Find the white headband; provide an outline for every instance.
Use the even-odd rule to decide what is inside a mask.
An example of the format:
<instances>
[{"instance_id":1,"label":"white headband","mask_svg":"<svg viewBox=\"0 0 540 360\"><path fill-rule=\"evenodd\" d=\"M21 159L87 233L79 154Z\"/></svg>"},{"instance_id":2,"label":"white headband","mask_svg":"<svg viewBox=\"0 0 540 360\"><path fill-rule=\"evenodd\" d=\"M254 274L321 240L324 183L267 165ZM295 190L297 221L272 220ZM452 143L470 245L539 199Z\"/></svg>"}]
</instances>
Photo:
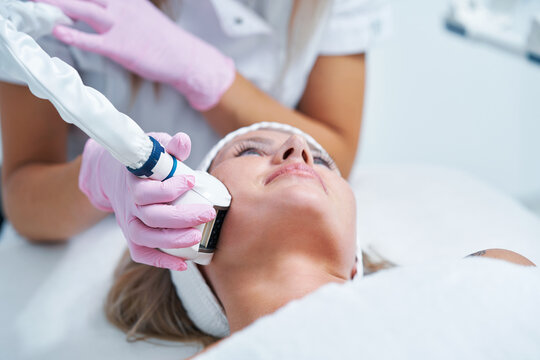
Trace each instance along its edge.
<instances>
[{"instance_id":1,"label":"white headband","mask_svg":"<svg viewBox=\"0 0 540 360\"><path fill-rule=\"evenodd\" d=\"M210 335L217 337L224 337L230 334L229 325L222 307L198 269L196 264L188 261L188 265L187 270L181 272L171 270L171 278L177 293L189 317L196 326L202 331ZM292 126L285 124L269 122L262 122L245 127L239 129L228 134L215 145L208 153L202 161L198 169L207 171L218 152L233 139L239 136L253 131L270 129L303 136L309 144L323 154L327 154L323 147L309 135L298 129Z\"/></svg>"}]
</instances>

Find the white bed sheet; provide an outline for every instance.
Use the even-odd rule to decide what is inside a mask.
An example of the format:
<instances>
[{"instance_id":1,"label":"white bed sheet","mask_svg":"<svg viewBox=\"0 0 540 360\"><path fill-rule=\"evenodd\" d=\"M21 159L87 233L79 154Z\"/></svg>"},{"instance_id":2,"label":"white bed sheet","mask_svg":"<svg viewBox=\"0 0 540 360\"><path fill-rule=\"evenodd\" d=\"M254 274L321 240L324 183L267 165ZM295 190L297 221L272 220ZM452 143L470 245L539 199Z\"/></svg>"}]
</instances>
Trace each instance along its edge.
<instances>
[{"instance_id":1,"label":"white bed sheet","mask_svg":"<svg viewBox=\"0 0 540 360\"><path fill-rule=\"evenodd\" d=\"M442 261L460 258L479 250L494 248L502 248L518 252L540 265L540 218L515 200L492 186L460 171L437 166L417 165L376 165L357 167L350 181L356 196L358 220L358 239L363 249L372 250L397 264L403 265L420 263L436 259Z\"/></svg>"},{"instance_id":2,"label":"white bed sheet","mask_svg":"<svg viewBox=\"0 0 540 360\"><path fill-rule=\"evenodd\" d=\"M201 360L228 359L293 359L297 360L334 359L364 359L393 360L397 359L480 360L538 360L540 356L540 269L512 264L500 260L475 258L419 265L413 265L380 272L361 280L342 285L328 285L300 300L292 302L272 315L263 318L197 358Z\"/></svg>"},{"instance_id":3,"label":"white bed sheet","mask_svg":"<svg viewBox=\"0 0 540 360\"><path fill-rule=\"evenodd\" d=\"M47 246L32 245L16 234L11 226L4 226L0 244L0 325L0 359L53 359L57 360L78 359L183 359L197 352L197 348L186 344L162 342L158 345L145 342L127 343L125 334L108 323L103 312L104 299L111 284L112 273L126 246L121 233L113 218L109 217L92 228L72 239L68 244Z\"/></svg>"},{"instance_id":4,"label":"white bed sheet","mask_svg":"<svg viewBox=\"0 0 540 360\"><path fill-rule=\"evenodd\" d=\"M120 358L141 359L182 359L196 352L196 347L180 344L126 343L124 334L107 323L101 308L110 284L112 272L125 246L119 229L112 218L108 218L64 245L44 246L31 245L16 234L10 226L4 228L0 240L0 358L4 359L116 359ZM359 167L352 181L358 201L359 239L363 246L381 254L397 264L414 265L425 263L454 261L472 252L486 248L501 247L517 251L540 264L540 221L509 197L463 174L441 168L403 166ZM367 278L364 292L372 292L366 298L367 303L379 297L386 299L388 309L392 303L399 305L404 294L394 292L386 285L399 280L386 280L386 276ZM371 326L378 328L395 325L395 336L408 335L397 331L397 323L374 305L373 310L357 310L358 316L370 311L382 314ZM409 287L423 286L434 279L417 275ZM407 343L402 342L400 346L415 349L424 340L411 337ZM380 330L364 338L375 342L385 338ZM509 299L510 306L527 309L526 305ZM526 284L529 275L523 275L515 286ZM426 301L426 312L431 305L441 305L435 297L433 302ZM393 272L392 279L401 278L401 270ZM338 299L332 299L332 307L339 306ZM353 291L346 287L335 294ZM306 330L312 325L307 322L302 325ZM539 319L538 313L528 313ZM286 345L295 348L294 342ZM345 296L343 301L352 301Z\"/></svg>"}]
</instances>

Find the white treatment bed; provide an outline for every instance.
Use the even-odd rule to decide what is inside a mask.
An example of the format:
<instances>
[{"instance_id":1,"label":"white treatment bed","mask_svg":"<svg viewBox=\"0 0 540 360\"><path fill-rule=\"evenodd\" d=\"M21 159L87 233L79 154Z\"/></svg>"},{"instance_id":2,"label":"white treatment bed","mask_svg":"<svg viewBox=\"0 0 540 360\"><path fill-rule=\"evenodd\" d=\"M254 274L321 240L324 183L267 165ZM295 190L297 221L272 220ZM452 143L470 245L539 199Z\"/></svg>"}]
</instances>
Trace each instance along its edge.
<instances>
[{"instance_id":1,"label":"white treatment bed","mask_svg":"<svg viewBox=\"0 0 540 360\"><path fill-rule=\"evenodd\" d=\"M359 241L363 247L404 267L381 272L343 286L329 285L261 320L200 356L204 359L350 358L529 359L540 359L540 273L538 269L521 267L497 260L460 258L478 250L498 247L517 251L540 265L540 220L507 196L461 173L434 167L387 166L359 168L351 181L357 196ZM0 359L183 359L198 350L191 345L164 343L126 343L124 334L107 323L101 308L111 281L112 272L125 246L120 231L111 217L62 245L44 246L31 245L15 233L9 225L4 227L0 240Z\"/></svg>"}]
</instances>

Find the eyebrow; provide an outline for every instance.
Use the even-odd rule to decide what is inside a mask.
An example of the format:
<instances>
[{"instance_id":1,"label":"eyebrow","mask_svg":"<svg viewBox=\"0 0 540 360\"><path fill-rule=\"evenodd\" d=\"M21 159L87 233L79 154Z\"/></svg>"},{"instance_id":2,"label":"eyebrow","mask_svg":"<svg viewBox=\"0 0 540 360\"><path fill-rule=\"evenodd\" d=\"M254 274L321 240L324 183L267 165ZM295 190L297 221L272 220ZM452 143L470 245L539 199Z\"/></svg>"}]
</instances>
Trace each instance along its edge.
<instances>
[{"instance_id":1,"label":"eyebrow","mask_svg":"<svg viewBox=\"0 0 540 360\"><path fill-rule=\"evenodd\" d=\"M237 141L233 141L233 142L237 142L248 141L261 143L269 145L273 144L275 141L272 139L267 138L263 137L256 136L252 137L251 137L243 139L237 139Z\"/></svg>"}]
</instances>

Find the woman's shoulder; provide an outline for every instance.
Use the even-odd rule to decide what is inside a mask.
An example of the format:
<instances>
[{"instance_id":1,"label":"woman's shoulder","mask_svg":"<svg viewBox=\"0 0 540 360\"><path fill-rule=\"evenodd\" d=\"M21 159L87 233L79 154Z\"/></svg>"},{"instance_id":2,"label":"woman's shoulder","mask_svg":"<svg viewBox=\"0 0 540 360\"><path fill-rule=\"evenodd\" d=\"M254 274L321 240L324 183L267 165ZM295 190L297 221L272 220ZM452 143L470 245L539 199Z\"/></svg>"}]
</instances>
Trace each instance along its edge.
<instances>
[{"instance_id":1,"label":"woman's shoulder","mask_svg":"<svg viewBox=\"0 0 540 360\"><path fill-rule=\"evenodd\" d=\"M489 249L485 250L482 250L467 256L470 257L477 256L484 257L493 258L507 261L513 263L526 266L536 266L534 263L524 256L516 252L510 250L502 249Z\"/></svg>"}]
</instances>

